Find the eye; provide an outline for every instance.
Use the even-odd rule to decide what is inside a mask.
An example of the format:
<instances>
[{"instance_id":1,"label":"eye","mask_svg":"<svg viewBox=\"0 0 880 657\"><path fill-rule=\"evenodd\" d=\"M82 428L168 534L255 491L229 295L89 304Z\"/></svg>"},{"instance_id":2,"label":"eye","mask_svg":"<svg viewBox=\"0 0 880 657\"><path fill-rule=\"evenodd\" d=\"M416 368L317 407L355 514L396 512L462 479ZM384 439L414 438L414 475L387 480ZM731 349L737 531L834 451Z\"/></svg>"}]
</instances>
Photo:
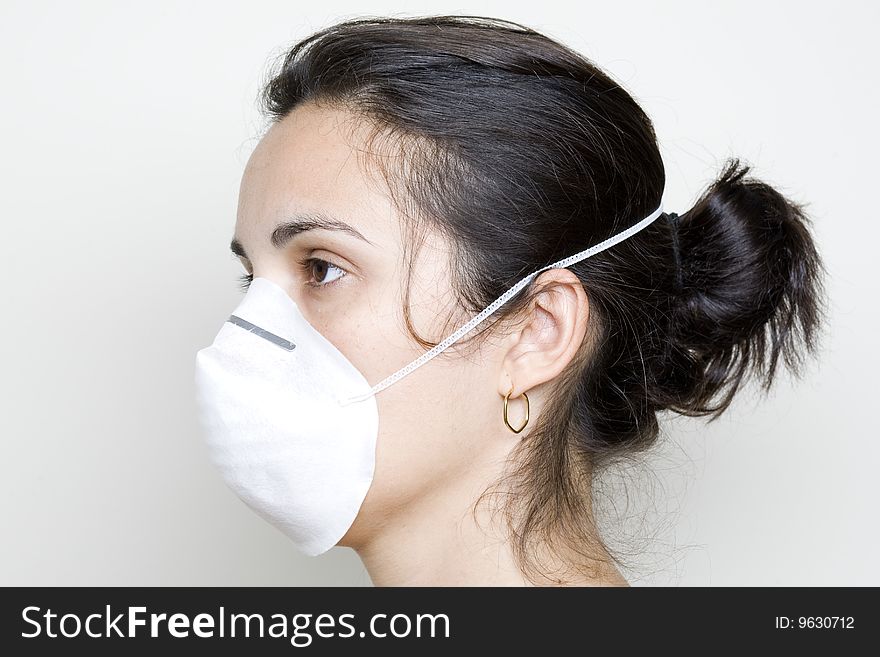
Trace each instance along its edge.
<instances>
[{"instance_id":1,"label":"eye","mask_svg":"<svg viewBox=\"0 0 880 657\"><path fill-rule=\"evenodd\" d=\"M316 288L324 288L334 284L349 272L331 262L317 258L307 258L299 262L302 269L309 275L317 271L317 276L318 282L314 282L310 279L306 281L306 285ZM253 279L253 274L243 274L239 276L239 286L242 291L247 291ZM333 270L339 272L330 280L325 280L326 275Z\"/></svg>"},{"instance_id":2,"label":"eye","mask_svg":"<svg viewBox=\"0 0 880 657\"><path fill-rule=\"evenodd\" d=\"M311 257L299 262L306 274L317 273L318 282L307 281L306 284L312 287L321 288L334 284L348 273L347 271L326 260ZM339 273L329 281L325 279L328 273L333 270Z\"/></svg>"},{"instance_id":3,"label":"eye","mask_svg":"<svg viewBox=\"0 0 880 657\"><path fill-rule=\"evenodd\" d=\"M243 274L238 277L239 283L239 287L241 291L246 292L249 286L253 279L253 274Z\"/></svg>"}]
</instances>

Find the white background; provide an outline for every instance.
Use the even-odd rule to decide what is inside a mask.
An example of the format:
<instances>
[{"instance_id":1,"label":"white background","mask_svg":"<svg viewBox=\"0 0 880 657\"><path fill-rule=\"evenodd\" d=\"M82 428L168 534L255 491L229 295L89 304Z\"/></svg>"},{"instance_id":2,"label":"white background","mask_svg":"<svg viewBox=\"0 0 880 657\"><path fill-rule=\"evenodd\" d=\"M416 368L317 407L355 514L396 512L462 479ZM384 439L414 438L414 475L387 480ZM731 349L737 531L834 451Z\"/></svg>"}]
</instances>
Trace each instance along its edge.
<instances>
[{"instance_id":1,"label":"white background","mask_svg":"<svg viewBox=\"0 0 880 657\"><path fill-rule=\"evenodd\" d=\"M880 585L877 551L880 436L877 427L878 176L876 2L584 2L386 3L340 2L6 2L0 5L2 176L0 252L5 271L0 348L0 518L0 585L370 585L355 552L339 547L318 558L299 557L285 536L250 512L225 486L208 462L194 418L192 380L195 351L209 343L240 296L235 280L242 268L229 253L241 173L263 125L254 100L271 58L301 37L338 20L364 15L478 14L518 20L576 48L611 74L642 104L655 123L668 173L665 208L683 213L731 154L753 164L753 172L796 200L809 202L818 242L828 267L832 315L820 358L799 382L784 376L767 399L744 393L716 423L681 419L663 424L667 434L640 472L633 472L618 505L647 546L628 543L644 565L629 577L635 585Z\"/></svg>"}]
</instances>

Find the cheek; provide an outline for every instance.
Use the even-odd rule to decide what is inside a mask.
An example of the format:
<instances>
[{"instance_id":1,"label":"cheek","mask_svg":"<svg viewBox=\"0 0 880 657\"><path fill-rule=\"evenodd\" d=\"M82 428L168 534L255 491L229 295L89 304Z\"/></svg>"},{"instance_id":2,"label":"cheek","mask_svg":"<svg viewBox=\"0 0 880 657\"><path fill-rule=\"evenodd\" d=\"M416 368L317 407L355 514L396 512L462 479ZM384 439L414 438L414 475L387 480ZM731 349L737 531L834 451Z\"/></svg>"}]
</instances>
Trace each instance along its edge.
<instances>
[{"instance_id":1,"label":"cheek","mask_svg":"<svg viewBox=\"0 0 880 657\"><path fill-rule=\"evenodd\" d=\"M497 419L491 414L493 390L485 369L465 359L444 361L441 354L381 392L376 397L379 410L379 431L374 479L362 509L363 520L371 524L380 522L407 508L437 502L444 491L472 481L479 485L482 481L481 463L485 463L493 447L492 428Z\"/></svg>"},{"instance_id":2,"label":"cheek","mask_svg":"<svg viewBox=\"0 0 880 657\"><path fill-rule=\"evenodd\" d=\"M351 532L352 542L365 540L398 512L437 501L441 492L470 478L477 478L475 464L484 459L492 443L490 437L501 421L500 400L497 395L497 370L476 355L459 356L453 346L378 393L375 398L378 407L379 423L374 478ZM375 315L363 317L358 329L346 340L345 353L373 386L425 352L414 349L397 312L389 311L381 319ZM413 320L422 334L438 338L437 331L426 328L435 320L425 308L436 308L436 304L415 304ZM386 299L379 307L392 308L397 301Z\"/></svg>"}]
</instances>

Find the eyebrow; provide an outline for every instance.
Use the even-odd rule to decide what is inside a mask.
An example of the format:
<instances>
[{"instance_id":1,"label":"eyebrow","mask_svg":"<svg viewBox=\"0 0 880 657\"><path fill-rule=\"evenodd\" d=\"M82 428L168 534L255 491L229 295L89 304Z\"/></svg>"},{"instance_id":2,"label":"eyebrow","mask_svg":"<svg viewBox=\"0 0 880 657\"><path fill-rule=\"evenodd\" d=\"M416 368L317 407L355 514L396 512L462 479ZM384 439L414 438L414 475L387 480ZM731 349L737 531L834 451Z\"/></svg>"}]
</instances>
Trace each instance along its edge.
<instances>
[{"instance_id":1,"label":"eyebrow","mask_svg":"<svg viewBox=\"0 0 880 657\"><path fill-rule=\"evenodd\" d=\"M283 248L295 235L312 230L327 230L347 233L375 247L375 244L366 238L357 230L343 221L322 212L310 212L297 214L278 225L273 230L269 242L277 249ZM230 249L234 255L249 259L243 246L240 241L234 238L230 244Z\"/></svg>"}]
</instances>

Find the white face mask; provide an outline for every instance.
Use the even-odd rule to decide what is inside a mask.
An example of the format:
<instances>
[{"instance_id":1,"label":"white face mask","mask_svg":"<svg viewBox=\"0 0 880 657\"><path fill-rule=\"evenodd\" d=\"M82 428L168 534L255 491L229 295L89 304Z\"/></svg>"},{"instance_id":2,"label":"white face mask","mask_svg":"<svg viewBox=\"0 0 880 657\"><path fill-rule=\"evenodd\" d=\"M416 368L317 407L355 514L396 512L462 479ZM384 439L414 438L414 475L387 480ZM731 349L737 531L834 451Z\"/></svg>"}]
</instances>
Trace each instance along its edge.
<instances>
[{"instance_id":1,"label":"white face mask","mask_svg":"<svg viewBox=\"0 0 880 657\"><path fill-rule=\"evenodd\" d=\"M662 204L644 220L594 246L541 269L522 279L484 310L428 352L372 387L362 373L329 341L310 325L285 290L267 278L255 277L243 299L219 331L212 344L197 352L195 374L197 410L212 461L230 488L259 515L283 531L301 552L313 557L335 546L352 525L373 479L379 420L375 395L436 356L474 328L545 269L567 266L600 252L638 232L662 214Z\"/></svg>"}]
</instances>

